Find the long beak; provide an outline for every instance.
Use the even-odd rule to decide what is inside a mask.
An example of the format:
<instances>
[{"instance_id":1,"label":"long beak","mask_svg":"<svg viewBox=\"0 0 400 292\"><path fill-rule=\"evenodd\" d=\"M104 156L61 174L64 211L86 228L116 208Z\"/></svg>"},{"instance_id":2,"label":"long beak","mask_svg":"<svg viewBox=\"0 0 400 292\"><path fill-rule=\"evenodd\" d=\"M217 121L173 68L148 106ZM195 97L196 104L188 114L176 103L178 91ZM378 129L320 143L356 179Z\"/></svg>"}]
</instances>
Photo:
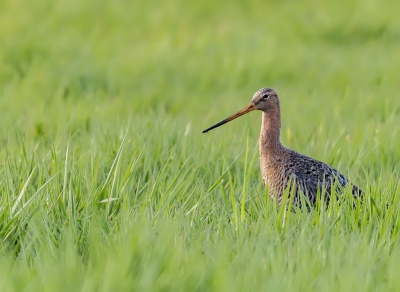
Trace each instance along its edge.
<instances>
[{"instance_id":1,"label":"long beak","mask_svg":"<svg viewBox=\"0 0 400 292\"><path fill-rule=\"evenodd\" d=\"M235 119L239 117L256 109L255 104L252 102L250 102L247 106L235 114L229 117L214 125L203 131L202 133L206 133L211 130L218 127Z\"/></svg>"}]
</instances>

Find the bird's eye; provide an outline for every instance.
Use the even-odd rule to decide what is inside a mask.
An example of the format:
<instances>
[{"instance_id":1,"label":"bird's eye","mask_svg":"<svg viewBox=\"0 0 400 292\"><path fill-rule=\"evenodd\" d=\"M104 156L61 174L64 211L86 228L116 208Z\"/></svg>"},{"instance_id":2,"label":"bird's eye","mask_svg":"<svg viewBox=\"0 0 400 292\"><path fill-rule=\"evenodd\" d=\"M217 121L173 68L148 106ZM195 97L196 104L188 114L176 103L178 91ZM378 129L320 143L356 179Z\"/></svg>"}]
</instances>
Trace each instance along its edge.
<instances>
[{"instance_id":1,"label":"bird's eye","mask_svg":"<svg viewBox=\"0 0 400 292\"><path fill-rule=\"evenodd\" d=\"M269 95L268 94L264 94L262 97L262 98L267 99L269 98Z\"/></svg>"}]
</instances>

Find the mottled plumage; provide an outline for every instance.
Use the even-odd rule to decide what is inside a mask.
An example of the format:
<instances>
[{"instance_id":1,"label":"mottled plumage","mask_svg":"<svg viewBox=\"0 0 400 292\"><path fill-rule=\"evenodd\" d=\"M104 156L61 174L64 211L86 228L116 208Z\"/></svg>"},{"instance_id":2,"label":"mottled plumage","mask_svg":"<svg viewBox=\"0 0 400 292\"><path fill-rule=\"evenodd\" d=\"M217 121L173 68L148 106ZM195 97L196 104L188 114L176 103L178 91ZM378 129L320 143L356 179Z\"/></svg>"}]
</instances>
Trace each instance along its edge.
<instances>
[{"instance_id":1,"label":"mottled plumage","mask_svg":"<svg viewBox=\"0 0 400 292\"><path fill-rule=\"evenodd\" d=\"M349 183L346 177L330 166L324 163L296 152L283 146L280 142L280 135L281 123L279 99L277 93L273 90L269 88L262 88L255 93L249 105L237 113L204 131L204 133L228 122L242 115L254 110L258 110L263 111L262 124L259 143L260 155L260 167L264 185L268 185L270 197L277 199L280 205L284 194L287 189L289 196L294 195L293 200L295 204L300 202L300 194L304 194L312 205L315 204L318 194L324 197L328 203L333 186L335 192L340 194ZM362 192L355 185L351 185L353 197L361 196Z\"/></svg>"}]
</instances>

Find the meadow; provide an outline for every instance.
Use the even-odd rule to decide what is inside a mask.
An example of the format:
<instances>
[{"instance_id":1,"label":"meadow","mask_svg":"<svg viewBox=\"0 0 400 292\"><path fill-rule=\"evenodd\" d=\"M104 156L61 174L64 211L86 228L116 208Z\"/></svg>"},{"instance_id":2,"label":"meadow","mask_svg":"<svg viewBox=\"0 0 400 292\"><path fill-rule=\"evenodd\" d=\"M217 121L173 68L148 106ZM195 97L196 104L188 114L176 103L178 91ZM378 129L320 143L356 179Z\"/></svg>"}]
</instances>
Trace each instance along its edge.
<instances>
[{"instance_id":1,"label":"meadow","mask_svg":"<svg viewBox=\"0 0 400 292\"><path fill-rule=\"evenodd\" d=\"M399 68L400 22L398 1L303 1L165 1L87 0L33 1L5 0L0 2L0 272L0 291L396 291L400 290L400 162L400 77ZM264 86L277 90L281 100L282 120L281 140L284 145L336 167L364 191L365 200L354 209L348 205L333 203L325 210L288 212L269 199L267 190L263 187L259 170L258 138L262 113L253 112L207 134L200 132L245 106L255 91Z\"/></svg>"}]
</instances>

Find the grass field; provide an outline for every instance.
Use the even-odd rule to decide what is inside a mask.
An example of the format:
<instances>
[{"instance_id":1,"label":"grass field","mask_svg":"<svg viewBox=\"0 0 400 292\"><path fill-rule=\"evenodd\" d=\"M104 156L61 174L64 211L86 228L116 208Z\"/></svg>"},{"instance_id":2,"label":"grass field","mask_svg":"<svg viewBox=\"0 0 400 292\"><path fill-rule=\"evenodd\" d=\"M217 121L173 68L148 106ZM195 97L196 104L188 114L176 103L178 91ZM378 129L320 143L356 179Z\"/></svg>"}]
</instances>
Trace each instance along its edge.
<instances>
[{"instance_id":1,"label":"grass field","mask_svg":"<svg viewBox=\"0 0 400 292\"><path fill-rule=\"evenodd\" d=\"M32 1L6 0L0 2L0 162L0 291L379 291L400 291L400 285L400 162L400 77L399 68L400 22L398 1L361 1L248 1L244 3L228 1L77 1ZM205 135L201 131L245 106L260 87L272 87L280 94L283 121L281 138L284 145L337 167L365 192L365 203L353 209L346 205L333 204L326 210L290 213L276 206L262 186L258 158L258 141L261 113L254 112Z\"/></svg>"}]
</instances>

